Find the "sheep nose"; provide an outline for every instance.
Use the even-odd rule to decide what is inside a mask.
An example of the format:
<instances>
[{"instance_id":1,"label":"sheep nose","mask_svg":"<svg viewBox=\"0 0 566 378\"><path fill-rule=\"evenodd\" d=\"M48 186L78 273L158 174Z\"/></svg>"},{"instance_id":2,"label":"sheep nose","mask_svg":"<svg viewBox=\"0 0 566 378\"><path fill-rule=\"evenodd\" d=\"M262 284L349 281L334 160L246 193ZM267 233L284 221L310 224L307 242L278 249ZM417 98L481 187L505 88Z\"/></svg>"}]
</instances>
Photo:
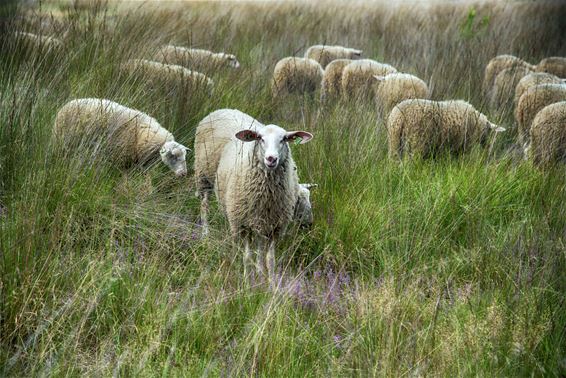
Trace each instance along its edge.
<instances>
[{"instance_id":1,"label":"sheep nose","mask_svg":"<svg viewBox=\"0 0 566 378\"><path fill-rule=\"evenodd\" d=\"M177 177L183 177L187 175L187 171L186 170L183 170L178 172L176 174Z\"/></svg>"},{"instance_id":2,"label":"sheep nose","mask_svg":"<svg viewBox=\"0 0 566 378\"><path fill-rule=\"evenodd\" d=\"M272 156L268 156L266 159L269 164L275 164L277 161L277 157Z\"/></svg>"}]
</instances>

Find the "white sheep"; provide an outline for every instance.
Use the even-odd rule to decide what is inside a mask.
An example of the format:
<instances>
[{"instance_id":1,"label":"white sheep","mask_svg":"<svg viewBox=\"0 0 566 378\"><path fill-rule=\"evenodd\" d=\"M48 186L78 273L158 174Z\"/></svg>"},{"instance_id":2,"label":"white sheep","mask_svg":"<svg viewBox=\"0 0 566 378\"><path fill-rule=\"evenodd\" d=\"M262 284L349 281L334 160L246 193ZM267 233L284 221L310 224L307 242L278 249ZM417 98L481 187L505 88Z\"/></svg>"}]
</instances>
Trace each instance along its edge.
<instances>
[{"instance_id":1,"label":"white sheep","mask_svg":"<svg viewBox=\"0 0 566 378\"><path fill-rule=\"evenodd\" d=\"M483 89L487 97L491 99L491 92L495 79L500 72L507 68L522 67L530 70L535 72L536 66L535 66L524 61L524 60L512 55L504 54L506 55L500 55L490 60L486 66L484 73Z\"/></svg>"},{"instance_id":2,"label":"white sheep","mask_svg":"<svg viewBox=\"0 0 566 378\"><path fill-rule=\"evenodd\" d=\"M430 92L426 83L416 76L404 73L393 73L383 76L374 76L377 83L375 90L375 96L378 113L383 119L386 119L392 108L404 100L409 99L428 99L430 96Z\"/></svg>"},{"instance_id":3,"label":"white sheep","mask_svg":"<svg viewBox=\"0 0 566 378\"><path fill-rule=\"evenodd\" d=\"M209 96L213 92L214 82L205 75L199 72L193 71L181 66L161 63L142 59L130 59L120 65L120 69L124 72L130 75L139 74L145 80L158 87L171 88L180 87L188 91L195 91L203 88Z\"/></svg>"},{"instance_id":4,"label":"white sheep","mask_svg":"<svg viewBox=\"0 0 566 378\"><path fill-rule=\"evenodd\" d=\"M387 64L368 59L362 59L353 61L344 67L342 74L342 95L349 99L357 99L373 97L374 93L372 87L375 80L373 76L383 76L388 74L398 72L395 68Z\"/></svg>"},{"instance_id":5,"label":"white sheep","mask_svg":"<svg viewBox=\"0 0 566 378\"><path fill-rule=\"evenodd\" d=\"M196 129L194 147L194 168L196 184L196 196L201 199L201 220L204 236L208 235L209 231L208 219L210 195L213 190L220 158L225 145L232 140L235 134L242 130L248 129L252 125L259 127L264 127L259 122L250 116L237 110L229 109L222 109L213 112L206 116L198 125ZM298 198L296 206L294 219L302 226L308 226L312 221L312 211L310 201L310 189L316 187L316 184L299 184L298 191Z\"/></svg>"},{"instance_id":6,"label":"white sheep","mask_svg":"<svg viewBox=\"0 0 566 378\"><path fill-rule=\"evenodd\" d=\"M561 78L566 78L566 57L549 57L540 61L536 68L540 72L544 72L548 73L553 74Z\"/></svg>"},{"instance_id":7,"label":"white sheep","mask_svg":"<svg viewBox=\"0 0 566 378\"><path fill-rule=\"evenodd\" d=\"M313 45L306 50L304 57L315 60L324 68L331 62L337 59L348 59L352 60L361 59L362 50L354 49L336 45L337 46L325 45Z\"/></svg>"},{"instance_id":8,"label":"white sheep","mask_svg":"<svg viewBox=\"0 0 566 378\"><path fill-rule=\"evenodd\" d=\"M163 63L179 65L201 72L205 72L217 70L223 68L231 68L235 69L241 66L235 55L223 53L215 53L207 50L190 48L172 45L165 45L160 48L154 57L155 60Z\"/></svg>"},{"instance_id":9,"label":"white sheep","mask_svg":"<svg viewBox=\"0 0 566 378\"><path fill-rule=\"evenodd\" d=\"M342 74L345 66L353 61L350 59L336 59L329 63L324 70L321 86L321 100L324 101L340 97L341 90Z\"/></svg>"},{"instance_id":10,"label":"white sheep","mask_svg":"<svg viewBox=\"0 0 566 378\"><path fill-rule=\"evenodd\" d=\"M548 166L558 162L566 163L566 101L561 101L549 105L543 108L536 116L532 123L530 144L526 149L526 155L532 160L534 164L541 166Z\"/></svg>"},{"instance_id":11,"label":"white sheep","mask_svg":"<svg viewBox=\"0 0 566 378\"><path fill-rule=\"evenodd\" d=\"M565 83L566 79L562 79L552 74L541 72L534 72L536 73L531 73L523 77L518 83L515 89L514 102L515 107L516 107L521 96L531 87L542 84L558 84Z\"/></svg>"},{"instance_id":12,"label":"white sheep","mask_svg":"<svg viewBox=\"0 0 566 378\"><path fill-rule=\"evenodd\" d=\"M538 112L545 107L553 103L566 100L566 84L542 84L530 87L520 98L517 104L514 115L518 126L519 139L522 144L529 144L530 136L531 125Z\"/></svg>"},{"instance_id":13,"label":"white sheep","mask_svg":"<svg viewBox=\"0 0 566 378\"><path fill-rule=\"evenodd\" d=\"M454 153L464 152L477 143L484 144L490 132L501 132L506 130L490 122L487 117L478 111L470 104L462 100L442 101L435 101L419 99L409 99L402 102L393 108L387 122L389 145L389 158L401 158L405 155L419 155L424 158L432 156L439 152L447 150Z\"/></svg>"},{"instance_id":14,"label":"white sheep","mask_svg":"<svg viewBox=\"0 0 566 378\"><path fill-rule=\"evenodd\" d=\"M159 124L156 120L143 112L126 107L109 100L92 98L74 99L67 103L58 111L53 131L54 137L72 147L72 141L87 139L91 140L100 136L110 149L113 158L120 163L127 164L148 161L158 150L162 160L177 176L184 176L187 172L185 159L187 148L174 140L173 135Z\"/></svg>"},{"instance_id":15,"label":"white sheep","mask_svg":"<svg viewBox=\"0 0 566 378\"><path fill-rule=\"evenodd\" d=\"M495 111L504 112L511 108L512 102L516 88L520 80L527 75L534 72L528 68L521 66L516 66L504 69L498 73L494 81L490 94L489 100L490 110Z\"/></svg>"},{"instance_id":16,"label":"white sheep","mask_svg":"<svg viewBox=\"0 0 566 378\"><path fill-rule=\"evenodd\" d=\"M33 51L37 51L45 53L49 53L58 51L64 48L64 42L60 39L55 37L43 35L39 35L27 32L16 32L15 35L17 39L21 44L27 48Z\"/></svg>"},{"instance_id":17,"label":"white sheep","mask_svg":"<svg viewBox=\"0 0 566 378\"><path fill-rule=\"evenodd\" d=\"M280 60L275 66L272 81L272 94L274 98L285 95L292 92L307 93L315 92L321 83L324 71L319 63L311 59L296 57L287 57Z\"/></svg>"},{"instance_id":18,"label":"white sheep","mask_svg":"<svg viewBox=\"0 0 566 378\"><path fill-rule=\"evenodd\" d=\"M217 137L223 138L227 129L238 130L224 146L218 164L214 186L217 198L228 219L232 235L236 241L244 241L244 262L245 276L249 276L251 266L255 265L259 274L264 274L267 267L269 282L275 284L275 244L283 235L288 225L293 219L300 188L295 164L287 142L307 143L313 136L305 131L294 131L288 132L276 125L265 126L248 115L237 110L221 109L204 118L196 129L199 140L195 139L195 149L199 149L195 156L195 167L206 167L207 163L196 163L201 156L211 156L218 144L213 140ZM257 245L258 258L254 264L250 247L253 242ZM200 192L211 189L197 177ZM209 144L206 143L206 137L213 141Z\"/></svg>"}]
</instances>

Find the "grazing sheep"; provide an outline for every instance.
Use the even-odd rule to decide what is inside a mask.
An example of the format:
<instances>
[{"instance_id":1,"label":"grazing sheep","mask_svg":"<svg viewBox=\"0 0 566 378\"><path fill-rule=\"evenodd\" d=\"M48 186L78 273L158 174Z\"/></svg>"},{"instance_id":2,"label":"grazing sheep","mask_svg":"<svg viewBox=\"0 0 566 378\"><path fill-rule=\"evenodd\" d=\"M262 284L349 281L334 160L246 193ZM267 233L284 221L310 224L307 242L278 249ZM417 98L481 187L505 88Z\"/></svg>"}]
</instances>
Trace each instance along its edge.
<instances>
[{"instance_id":1,"label":"grazing sheep","mask_svg":"<svg viewBox=\"0 0 566 378\"><path fill-rule=\"evenodd\" d=\"M63 49L64 45L62 41L58 38L49 36L41 35L25 32L16 32L15 35L18 40L27 48L33 51L37 51L46 53L49 52L54 52Z\"/></svg>"},{"instance_id":2,"label":"grazing sheep","mask_svg":"<svg viewBox=\"0 0 566 378\"><path fill-rule=\"evenodd\" d=\"M213 112L206 116L199 124L196 129L194 148L194 168L196 184L196 196L201 198L201 219L204 235L209 234L208 215L210 194L214 188L214 184L221 155L226 144L232 140L235 134L242 130L248 129L253 126L264 127L259 122L250 116L237 110L229 109L222 109ZM316 187L316 184L300 184L298 201L296 206L294 219L303 227L312 223L312 212L310 202L310 189Z\"/></svg>"},{"instance_id":3,"label":"grazing sheep","mask_svg":"<svg viewBox=\"0 0 566 378\"><path fill-rule=\"evenodd\" d=\"M419 155L424 158L432 156L436 153L445 150L455 153L464 152L477 143L483 144L491 131L500 132L506 130L490 122L487 117L478 111L470 104L462 100L444 101L435 101L419 99L409 99L402 102L393 108L389 116L387 124L389 143L389 158L401 158L405 155Z\"/></svg>"},{"instance_id":4,"label":"grazing sheep","mask_svg":"<svg viewBox=\"0 0 566 378\"><path fill-rule=\"evenodd\" d=\"M538 112L545 107L553 103L566 100L566 84L543 84L531 87L520 97L515 110L515 119L517 123L520 142L524 144L528 143L530 138L530 132L532 123Z\"/></svg>"},{"instance_id":5,"label":"grazing sheep","mask_svg":"<svg viewBox=\"0 0 566 378\"><path fill-rule=\"evenodd\" d=\"M305 53L305 58L313 59L318 62L324 68L331 62L337 59L348 59L352 60L361 59L362 51L357 49L349 48L341 46L319 45L315 45L308 48Z\"/></svg>"},{"instance_id":6,"label":"grazing sheep","mask_svg":"<svg viewBox=\"0 0 566 378\"><path fill-rule=\"evenodd\" d=\"M498 74L502 71L507 68L522 67L534 71L536 67L530 64L519 58L512 55L499 55L489 61L489 62L486 66L484 73L483 90L487 97L490 98L490 93L494 84L496 78Z\"/></svg>"},{"instance_id":7,"label":"grazing sheep","mask_svg":"<svg viewBox=\"0 0 566 378\"><path fill-rule=\"evenodd\" d=\"M375 81L374 76L383 76L388 74L398 72L395 68L387 64L380 63L376 61L368 59L354 61L344 67L342 74L342 95L349 99L370 98L373 94L372 86L374 81Z\"/></svg>"},{"instance_id":8,"label":"grazing sheep","mask_svg":"<svg viewBox=\"0 0 566 378\"><path fill-rule=\"evenodd\" d=\"M514 103L516 108L519 100L522 95L531 87L542 84L558 84L566 82L566 80L560 78L554 75L542 72L534 72L536 73L531 73L523 77L518 83L515 89Z\"/></svg>"},{"instance_id":9,"label":"grazing sheep","mask_svg":"<svg viewBox=\"0 0 566 378\"><path fill-rule=\"evenodd\" d=\"M491 91L489 100L490 102L490 109L493 111L499 111L501 112L511 108L511 102L514 98L515 89L519 81L525 76L533 72L529 69L521 66L506 68L500 72L496 77Z\"/></svg>"},{"instance_id":10,"label":"grazing sheep","mask_svg":"<svg viewBox=\"0 0 566 378\"><path fill-rule=\"evenodd\" d=\"M211 94L213 89L214 84L212 80L205 75L199 72L193 71L178 65L165 64L142 59L131 59L120 65L122 71L128 74L140 74L146 80L150 82L155 86L169 88L181 87L186 90L193 91L201 88L205 88L207 94Z\"/></svg>"},{"instance_id":11,"label":"grazing sheep","mask_svg":"<svg viewBox=\"0 0 566 378\"><path fill-rule=\"evenodd\" d=\"M566 57L549 57L540 61L540 62L537 66L536 71L549 73L557 76L561 78L566 78Z\"/></svg>"},{"instance_id":12,"label":"grazing sheep","mask_svg":"<svg viewBox=\"0 0 566 378\"><path fill-rule=\"evenodd\" d=\"M526 148L526 154L536 165L543 166L548 166L558 162L566 163L566 101L562 101L551 104L545 107L538 113L533 121L531 129L531 137L530 146Z\"/></svg>"},{"instance_id":13,"label":"grazing sheep","mask_svg":"<svg viewBox=\"0 0 566 378\"><path fill-rule=\"evenodd\" d=\"M155 119L140 111L128 108L110 100L91 98L71 100L59 110L56 117L53 133L56 139L67 143L87 135L92 139L97 136L102 136L110 148L113 158L120 163L125 164L148 161L158 150L163 162L178 176L183 176L187 173L185 157L187 148L175 141L173 135L159 124Z\"/></svg>"},{"instance_id":14,"label":"grazing sheep","mask_svg":"<svg viewBox=\"0 0 566 378\"><path fill-rule=\"evenodd\" d=\"M180 65L201 72L212 71L227 67L236 69L240 67L240 64L236 58L235 55L223 53L215 53L207 50L190 48L171 45L166 45L161 47L153 59L162 63Z\"/></svg>"},{"instance_id":15,"label":"grazing sheep","mask_svg":"<svg viewBox=\"0 0 566 378\"><path fill-rule=\"evenodd\" d=\"M430 92L426 83L418 77L404 73L393 73L383 76L373 76L378 83L375 89L375 95L378 112L382 118L386 119L392 108L404 100L409 99L428 99L430 96Z\"/></svg>"},{"instance_id":16,"label":"grazing sheep","mask_svg":"<svg viewBox=\"0 0 566 378\"><path fill-rule=\"evenodd\" d=\"M324 72L320 64L314 60L306 58L294 57L287 57L280 60L275 66L272 81L272 93L274 98L285 95L292 92L307 93L313 93L320 86Z\"/></svg>"},{"instance_id":17,"label":"grazing sheep","mask_svg":"<svg viewBox=\"0 0 566 378\"><path fill-rule=\"evenodd\" d=\"M265 274L264 257L267 244L267 261L266 265L270 282L274 284L275 264L274 252L276 241L282 237L288 225L293 219L300 189L295 163L292 158L288 143L294 141L302 144L311 140L312 134L302 131L287 131L275 125L265 126L248 115L237 110L223 109L212 113L203 119L197 128L198 142L195 138L195 171L197 167L209 169L216 159L214 155L218 148L217 137L223 138L228 134L227 130L236 131L224 146L220 155L214 186L219 203L227 215L232 235L236 241L242 240L245 248L244 259L245 275L249 276L249 267L255 265L259 274ZM197 188L205 201L209 182L202 182L203 171L200 172L200 180L197 175ZM258 261L253 263L250 243L257 243ZM196 162L203 157L212 161ZM206 214L201 214L201 219L206 220Z\"/></svg>"},{"instance_id":18,"label":"grazing sheep","mask_svg":"<svg viewBox=\"0 0 566 378\"><path fill-rule=\"evenodd\" d=\"M343 70L345 66L353 61L350 59L336 59L329 63L325 68L322 80L321 89L321 100L323 101L328 100L333 98L337 98L340 96L342 76Z\"/></svg>"}]
</instances>

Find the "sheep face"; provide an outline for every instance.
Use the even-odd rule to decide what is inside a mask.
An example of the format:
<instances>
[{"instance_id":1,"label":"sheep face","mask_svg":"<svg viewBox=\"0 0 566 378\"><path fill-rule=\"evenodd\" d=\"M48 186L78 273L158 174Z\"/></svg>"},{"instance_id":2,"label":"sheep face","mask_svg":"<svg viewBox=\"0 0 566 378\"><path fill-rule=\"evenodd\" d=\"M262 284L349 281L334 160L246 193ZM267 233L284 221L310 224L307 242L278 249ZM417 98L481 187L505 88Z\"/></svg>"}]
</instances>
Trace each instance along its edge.
<instances>
[{"instance_id":1,"label":"sheep face","mask_svg":"<svg viewBox=\"0 0 566 378\"><path fill-rule=\"evenodd\" d=\"M186 157L186 151L190 149L174 141L169 141L162 146L160 150L160 155L163 162L174 172L177 177L185 176L187 174Z\"/></svg>"},{"instance_id":2,"label":"sheep face","mask_svg":"<svg viewBox=\"0 0 566 378\"><path fill-rule=\"evenodd\" d=\"M349 59L356 60L361 59L363 51L362 50L350 49L349 54Z\"/></svg>"},{"instance_id":3,"label":"sheep face","mask_svg":"<svg viewBox=\"0 0 566 378\"><path fill-rule=\"evenodd\" d=\"M289 149L288 142L294 141L301 144L306 143L312 139L312 134L304 131L292 131L288 132L279 126L273 125L268 125L258 131L250 130L243 130L235 134L236 138L244 142L255 142L256 146L255 151L258 161L262 162L264 167L268 170L275 170L286 161L289 155Z\"/></svg>"},{"instance_id":4,"label":"sheep face","mask_svg":"<svg viewBox=\"0 0 566 378\"><path fill-rule=\"evenodd\" d=\"M231 54L224 54L224 56L223 56L228 66L236 69L240 67L240 64L235 55Z\"/></svg>"}]
</instances>

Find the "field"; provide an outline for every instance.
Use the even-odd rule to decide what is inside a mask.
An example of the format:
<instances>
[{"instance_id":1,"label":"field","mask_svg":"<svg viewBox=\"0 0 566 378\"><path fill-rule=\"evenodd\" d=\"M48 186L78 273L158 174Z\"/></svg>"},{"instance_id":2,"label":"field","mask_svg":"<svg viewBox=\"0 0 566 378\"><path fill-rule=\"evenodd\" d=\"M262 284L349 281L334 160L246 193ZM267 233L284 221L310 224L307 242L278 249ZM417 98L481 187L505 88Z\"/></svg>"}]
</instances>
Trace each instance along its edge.
<instances>
[{"instance_id":1,"label":"field","mask_svg":"<svg viewBox=\"0 0 566 378\"><path fill-rule=\"evenodd\" d=\"M508 52L535 64L546 56L566 56L566 6L558 2L430 2L353 2L206 3L192 2L121 3L82 8L47 2L34 6L0 5L0 376L325 376L566 376L566 179L564 165L542 170L516 157L514 146L517 136L510 106L490 113L481 88L484 67L493 56ZM70 98L104 97L150 114L187 146L193 146L195 126L207 113L220 108L237 108L265 122L314 133L313 142L292 148L302 181L320 184L312 194L315 224L308 230L292 228L277 251L282 289L276 292L244 283L242 255L232 247L227 220L213 202L210 238L200 238L199 207L193 177L175 178L160 161L122 171L88 143L70 152L52 141L51 132L57 110ZM476 148L466 155L396 161L388 160L386 129L372 102L336 101L322 108L318 95L293 95L281 102L271 98L270 79L275 63L283 57L303 54L306 47L320 42L361 48L367 56L423 78L431 86L433 99L465 99L506 129L490 148ZM118 64L129 58L148 57L165 42L236 54L242 68L211 73L216 83L214 94L148 87L143 79L122 75ZM14 29L65 37L65 49L47 53L28 50L14 39Z\"/></svg>"}]
</instances>

